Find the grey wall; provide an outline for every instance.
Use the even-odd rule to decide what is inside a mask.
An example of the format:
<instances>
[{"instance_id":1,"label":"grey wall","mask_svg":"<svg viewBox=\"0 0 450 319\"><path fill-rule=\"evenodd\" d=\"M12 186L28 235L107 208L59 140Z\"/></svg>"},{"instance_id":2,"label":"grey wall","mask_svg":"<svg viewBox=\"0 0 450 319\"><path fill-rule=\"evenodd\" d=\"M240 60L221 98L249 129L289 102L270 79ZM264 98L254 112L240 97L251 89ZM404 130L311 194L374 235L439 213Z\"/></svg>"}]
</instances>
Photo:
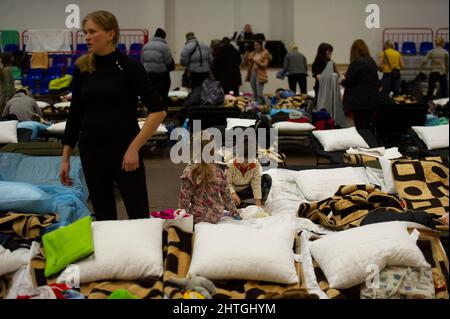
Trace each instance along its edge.
<instances>
[{"instance_id":1,"label":"grey wall","mask_svg":"<svg viewBox=\"0 0 450 319\"><path fill-rule=\"evenodd\" d=\"M358 38L365 39L374 54L381 49L382 29L386 27L429 27L433 28L448 27L449 19L449 0L443 0L307 0L127 0L0 0L0 29L16 29L21 32L27 29L56 29L65 28L66 13L64 8L71 3L79 4L82 17L89 12L100 9L112 11L118 18L121 28L148 28L151 34L158 27L163 26L168 32L168 41L176 58L184 45L186 32L194 31L201 40L209 44L211 40L232 35L234 31L240 31L245 23L251 23L255 31L264 33L268 39L284 41L287 46L294 39L311 62L320 42L329 42L335 47L334 58L338 63L348 63L349 50L352 42ZM367 29L365 25L366 14L365 9L369 3L379 4L381 11L381 29Z\"/></svg>"}]
</instances>

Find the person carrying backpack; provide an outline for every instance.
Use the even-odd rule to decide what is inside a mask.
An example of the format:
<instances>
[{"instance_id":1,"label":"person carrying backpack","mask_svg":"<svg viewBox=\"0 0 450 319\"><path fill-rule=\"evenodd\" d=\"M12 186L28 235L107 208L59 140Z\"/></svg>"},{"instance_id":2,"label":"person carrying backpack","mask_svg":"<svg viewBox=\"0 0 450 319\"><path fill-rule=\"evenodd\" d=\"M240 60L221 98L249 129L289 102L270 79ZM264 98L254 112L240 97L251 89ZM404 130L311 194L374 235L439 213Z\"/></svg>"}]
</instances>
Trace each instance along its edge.
<instances>
[{"instance_id":1,"label":"person carrying backpack","mask_svg":"<svg viewBox=\"0 0 450 319\"><path fill-rule=\"evenodd\" d=\"M183 76L184 80L183 86L188 86L193 89L197 87L202 85L203 81L209 76L211 59L210 55L210 51L209 47L205 44L198 41L193 32L186 33L186 38L187 42L181 53L180 64L186 67L186 71Z\"/></svg>"}]
</instances>

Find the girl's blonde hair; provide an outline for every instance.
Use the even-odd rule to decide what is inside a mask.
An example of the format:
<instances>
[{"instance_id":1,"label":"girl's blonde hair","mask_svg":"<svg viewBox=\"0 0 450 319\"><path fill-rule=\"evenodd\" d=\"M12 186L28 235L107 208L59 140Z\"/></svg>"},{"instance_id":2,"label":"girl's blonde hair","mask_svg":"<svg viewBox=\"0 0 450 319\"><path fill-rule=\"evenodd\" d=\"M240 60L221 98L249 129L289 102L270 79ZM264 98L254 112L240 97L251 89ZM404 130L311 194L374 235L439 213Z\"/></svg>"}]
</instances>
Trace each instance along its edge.
<instances>
[{"instance_id":1,"label":"girl's blonde hair","mask_svg":"<svg viewBox=\"0 0 450 319\"><path fill-rule=\"evenodd\" d=\"M200 146L200 154L193 154L193 148L191 142L191 153L193 155L193 159L197 159L200 158L200 163L193 163L192 177L195 187L203 187L201 186L209 187L210 183L215 181L214 170L214 164L206 162L203 156L204 149L211 143L215 143L212 135L205 131L197 133L193 135L193 142L197 139L201 139ZM211 154L212 159L214 156L214 147Z\"/></svg>"},{"instance_id":2,"label":"girl's blonde hair","mask_svg":"<svg viewBox=\"0 0 450 319\"><path fill-rule=\"evenodd\" d=\"M444 47L445 43L444 39L442 38L444 37L438 37L435 42L436 46L440 47Z\"/></svg>"},{"instance_id":3,"label":"girl's blonde hair","mask_svg":"<svg viewBox=\"0 0 450 319\"><path fill-rule=\"evenodd\" d=\"M82 23L83 27L88 20L92 21L105 31L114 31L113 43L115 47L119 40L120 32L117 19L112 13L105 11L96 11L89 14L84 18ZM82 73L87 73L92 74L95 70L95 58L94 53L90 52L80 57L76 62L76 65Z\"/></svg>"}]
</instances>

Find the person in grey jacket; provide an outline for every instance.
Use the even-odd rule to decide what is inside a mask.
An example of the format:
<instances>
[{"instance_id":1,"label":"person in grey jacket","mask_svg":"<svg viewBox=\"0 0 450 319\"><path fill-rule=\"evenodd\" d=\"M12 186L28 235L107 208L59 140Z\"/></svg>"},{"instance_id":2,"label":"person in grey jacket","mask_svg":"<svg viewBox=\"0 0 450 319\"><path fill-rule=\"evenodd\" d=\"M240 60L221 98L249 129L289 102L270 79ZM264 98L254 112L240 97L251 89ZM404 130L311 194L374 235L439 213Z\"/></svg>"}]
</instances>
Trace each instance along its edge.
<instances>
[{"instance_id":1,"label":"person in grey jacket","mask_svg":"<svg viewBox=\"0 0 450 319\"><path fill-rule=\"evenodd\" d=\"M191 84L191 88L193 89L196 87L201 86L204 80L209 76L211 59L210 49L206 44L199 42L193 32L186 33L186 38L187 42L181 53L180 64L186 67L190 74Z\"/></svg>"},{"instance_id":2,"label":"person in grey jacket","mask_svg":"<svg viewBox=\"0 0 450 319\"><path fill-rule=\"evenodd\" d=\"M16 93L6 104L1 117L5 117L8 115L14 114L20 122L27 121L33 121L33 115L36 114L42 116L42 113L35 100L29 96L26 89L19 89Z\"/></svg>"},{"instance_id":3,"label":"person in grey jacket","mask_svg":"<svg viewBox=\"0 0 450 319\"><path fill-rule=\"evenodd\" d=\"M166 107L170 105L170 101L168 95L171 86L170 71L173 71L175 67L174 61L169 48L166 42L166 33L162 28L158 28L155 33L153 39L143 47L143 63L153 85L161 96L164 104Z\"/></svg>"},{"instance_id":4,"label":"person in grey jacket","mask_svg":"<svg viewBox=\"0 0 450 319\"><path fill-rule=\"evenodd\" d=\"M285 57L283 70L288 73L288 79L289 87L291 91L296 92L297 82L300 88L300 92L303 94L307 94L307 59L302 53L298 52L298 47L295 43L291 43L289 52Z\"/></svg>"}]
</instances>

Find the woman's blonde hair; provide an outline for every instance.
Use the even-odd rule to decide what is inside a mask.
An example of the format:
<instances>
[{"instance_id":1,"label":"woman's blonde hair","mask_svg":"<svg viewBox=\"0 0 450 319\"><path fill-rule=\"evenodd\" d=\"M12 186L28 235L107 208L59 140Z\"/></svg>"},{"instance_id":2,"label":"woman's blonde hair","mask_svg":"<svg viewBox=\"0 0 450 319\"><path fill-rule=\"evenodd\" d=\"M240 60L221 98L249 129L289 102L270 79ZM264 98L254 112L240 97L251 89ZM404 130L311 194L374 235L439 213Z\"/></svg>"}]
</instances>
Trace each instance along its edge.
<instances>
[{"instance_id":1,"label":"woman's blonde hair","mask_svg":"<svg viewBox=\"0 0 450 319\"><path fill-rule=\"evenodd\" d=\"M369 57L370 53L368 48L365 42L361 39L356 39L358 40L355 40L351 48L350 58L350 62L352 62L360 58Z\"/></svg>"},{"instance_id":2,"label":"woman's blonde hair","mask_svg":"<svg viewBox=\"0 0 450 319\"><path fill-rule=\"evenodd\" d=\"M215 181L214 168L213 163L206 162L203 156L204 149L211 143L215 143L212 135L205 131L194 134L191 145L191 154L193 155L193 159L200 159L199 162L193 164L192 179L194 183L194 187L203 187L201 186L209 187L210 183ZM200 154L193 154L193 144L197 142L198 143L197 139L201 139L200 144ZM212 148L212 152L210 154L212 159L214 156L214 148Z\"/></svg>"},{"instance_id":3,"label":"woman's blonde hair","mask_svg":"<svg viewBox=\"0 0 450 319\"><path fill-rule=\"evenodd\" d=\"M96 11L89 14L84 18L82 23L83 27L88 20L92 21L105 31L114 31L113 44L115 47L119 40L120 32L117 19L112 13L105 11ZM92 74L95 70L95 58L94 53L90 52L80 57L76 62L76 65L82 73L87 73Z\"/></svg>"},{"instance_id":4,"label":"woman's blonde hair","mask_svg":"<svg viewBox=\"0 0 450 319\"><path fill-rule=\"evenodd\" d=\"M385 47L386 51L388 49L395 49L394 44L391 40L387 40L385 43Z\"/></svg>"},{"instance_id":5,"label":"woman's blonde hair","mask_svg":"<svg viewBox=\"0 0 450 319\"><path fill-rule=\"evenodd\" d=\"M295 42L291 42L290 46L289 47L290 51L293 52L298 52L298 46Z\"/></svg>"}]
</instances>

